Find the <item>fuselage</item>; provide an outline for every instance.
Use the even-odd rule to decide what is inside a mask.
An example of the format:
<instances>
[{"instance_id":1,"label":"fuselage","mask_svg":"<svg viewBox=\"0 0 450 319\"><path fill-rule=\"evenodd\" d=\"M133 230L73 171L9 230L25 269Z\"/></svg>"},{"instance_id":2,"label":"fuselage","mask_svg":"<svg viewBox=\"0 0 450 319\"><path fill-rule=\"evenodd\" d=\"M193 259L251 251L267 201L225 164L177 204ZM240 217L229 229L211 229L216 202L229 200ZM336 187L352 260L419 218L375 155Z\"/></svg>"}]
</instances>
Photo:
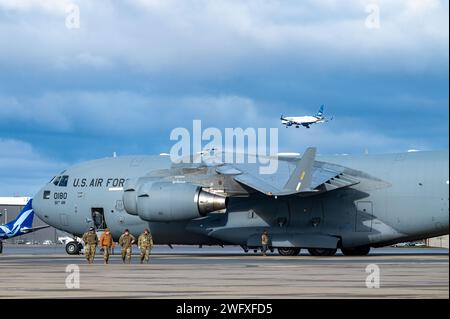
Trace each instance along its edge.
<instances>
[{"instance_id":1,"label":"fuselage","mask_svg":"<svg viewBox=\"0 0 450 319\"><path fill-rule=\"evenodd\" d=\"M150 226L156 244L174 244L197 245L232 244L245 245L250 237L268 228L272 234L301 234L312 237L319 234L338 238L343 247L380 246L403 241L448 234L449 207L448 194L449 190L448 151L440 152L423 152L383 155L317 157L318 161L334 163L369 174L382 180L384 186L376 187L362 184L350 188L327 192L319 196L304 197L292 196L284 198L272 198L256 193L244 198L230 198L226 214L213 214L201 220L161 223L147 222L126 212L123 203L123 186L126 180L141 177L152 171L169 170L172 164L168 156L143 156L108 158L89 162L74 166L61 173L58 182L53 181L42 188L34 198L33 207L37 215L49 225L78 236L94 225L98 228L108 226L116 240L127 227L135 236ZM96 215L100 215L104 220L96 220Z\"/></svg>"},{"instance_id":2,"label":"fuselage","mask_svg":"<svg viewBox=\"0 0 450 319\"><path fill-rule=\"evenodd\" d=\"M310 116L302 116L300 117L284 117L282 120L282 124L285 125L295 125L310 124L314 124L319 122L324 119L320 118L322 117Z\"/></svg>"}]
</instances>

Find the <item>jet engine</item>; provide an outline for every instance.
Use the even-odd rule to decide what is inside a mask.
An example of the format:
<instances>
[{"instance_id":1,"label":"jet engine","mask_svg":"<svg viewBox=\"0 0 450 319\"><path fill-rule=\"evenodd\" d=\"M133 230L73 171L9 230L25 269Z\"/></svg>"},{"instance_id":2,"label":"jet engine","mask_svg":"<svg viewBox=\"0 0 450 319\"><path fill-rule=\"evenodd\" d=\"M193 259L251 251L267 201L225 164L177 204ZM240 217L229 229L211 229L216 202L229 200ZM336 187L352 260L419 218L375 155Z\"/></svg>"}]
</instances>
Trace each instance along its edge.
<instances>
[{"instance_id":1,"label":"jet engine","mask_svg":"<svg viewBox=\"0 0 450 319\"><path fill-rule=\"evenodd\" d=\"M137 207L137 198L136 200L137 195L138 179L130 179L125 183L124 188L123 200L124 206L125 209L128 214L138 216Z\"/></svg>"},{"instance_id":2,"label":"jet engine","mask_svg":"<svg viewBox=\"0 0 450 319\"><path fill-rule=\"evenodd\" d=\"M227 208L227 198L204 191L199 187L188 183L175 183L163 181L137 181L130 180L126 186L123 198L125 210L132 215L138 215L141 219L151 222L165 222L189 220L200 217L205 216L209 213Z\"/></svg>"}]
</instances>

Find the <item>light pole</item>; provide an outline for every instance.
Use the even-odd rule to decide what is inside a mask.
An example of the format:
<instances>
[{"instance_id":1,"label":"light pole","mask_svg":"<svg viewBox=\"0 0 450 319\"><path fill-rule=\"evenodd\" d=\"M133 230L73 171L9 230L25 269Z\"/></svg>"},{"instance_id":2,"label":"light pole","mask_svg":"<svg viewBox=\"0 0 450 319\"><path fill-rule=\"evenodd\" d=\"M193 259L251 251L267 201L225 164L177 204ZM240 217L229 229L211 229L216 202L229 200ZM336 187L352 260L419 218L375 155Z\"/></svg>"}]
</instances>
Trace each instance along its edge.
<instances>
[{"instance_id":1,"label":"light pole","mask_svg":"<svg viewBox=\"0 0 450 319\"><path fill-rule=\"evenodd\" d=\"M4 211L5 219L5 224L7 224L8 217L7 219L7 217L8 211L5 207Z\"/></svg>"}]
</instances>

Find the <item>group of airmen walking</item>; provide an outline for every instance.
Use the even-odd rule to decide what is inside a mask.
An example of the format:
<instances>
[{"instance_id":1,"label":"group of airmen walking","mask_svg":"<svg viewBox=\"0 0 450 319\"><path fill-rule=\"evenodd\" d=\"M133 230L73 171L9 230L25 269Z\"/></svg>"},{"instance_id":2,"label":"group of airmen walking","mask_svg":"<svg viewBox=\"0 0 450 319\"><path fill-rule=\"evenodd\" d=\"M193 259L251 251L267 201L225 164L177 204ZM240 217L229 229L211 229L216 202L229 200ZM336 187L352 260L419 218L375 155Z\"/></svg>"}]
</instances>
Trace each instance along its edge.
<instances>
[{"instance_id":1,"label":"group of airmen walking","mask_svg":"<svg viewBox=\"0 0 450 319\"><path fill-rule=\"evenodd\" d=\"M108 264L113 247L114 248L115 244L109 229L106 229L99 239L98 238L95 230L92 226L90 230L83 235L82 239L85 244L85 256L89 264L93 264L98 244L103 252L104 258L104 263ZM149 229L145 229L143 233L138 238L137 245L140 250L140 258L141 264L145 262L149 263L151 251L154 245L152 236ZM121 255L123 263L131 264L132 254L132 246L137 243L135 237L126 229L119 239L119 244L121 247ZM261 236L261 243L263 256L266 256L269 249L270 241L270 236L267 230L264 230Z\"/></svg>"},{"instance_id":2,"label":"group of airmen walking","mask_svg":"<svg viewBox=\"0 0 450 319\"><path fill-rule=\"evenodd\" d=\"M113 238L109 229L105 229L99 240L95 228L91 227L90 230L83 235L82 239L85 245L85 254L88 264L93 264L97 248L99 245L103 252L104 260L104 264L109 264L110 256L115 245ZM153 239L149 229L145 229L145 231L138 237L137 244L140 251L140 258L141 264L145 262L149 263L151 251L153 247ZM132 254L132 246L137 243L135 237L126 229L119 239L119 244L121 248L121 255L123 263L131 264Z\"/></svg>"}]
</instances>

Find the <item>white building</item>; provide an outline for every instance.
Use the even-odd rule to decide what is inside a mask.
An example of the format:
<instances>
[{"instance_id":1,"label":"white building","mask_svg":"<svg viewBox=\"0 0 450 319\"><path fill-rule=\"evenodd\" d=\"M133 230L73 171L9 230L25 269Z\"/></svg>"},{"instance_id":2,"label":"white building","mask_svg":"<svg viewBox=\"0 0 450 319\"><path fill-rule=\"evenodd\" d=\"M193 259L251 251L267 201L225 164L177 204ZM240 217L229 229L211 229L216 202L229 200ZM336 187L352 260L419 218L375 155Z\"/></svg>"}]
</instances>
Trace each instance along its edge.
<instances>
[{"instance_id":1,"label":"white building","mask_svg":"<svg viewBox=\"0 0 450 319\"><path fill-rule=\"evenodd\" d=\"M427 246L433 247L446 248L448 249L449 247L449 235L445 235L447 236L443 236L429 239L428 238L426 242Z\"/></svg>"}]
</instances>

